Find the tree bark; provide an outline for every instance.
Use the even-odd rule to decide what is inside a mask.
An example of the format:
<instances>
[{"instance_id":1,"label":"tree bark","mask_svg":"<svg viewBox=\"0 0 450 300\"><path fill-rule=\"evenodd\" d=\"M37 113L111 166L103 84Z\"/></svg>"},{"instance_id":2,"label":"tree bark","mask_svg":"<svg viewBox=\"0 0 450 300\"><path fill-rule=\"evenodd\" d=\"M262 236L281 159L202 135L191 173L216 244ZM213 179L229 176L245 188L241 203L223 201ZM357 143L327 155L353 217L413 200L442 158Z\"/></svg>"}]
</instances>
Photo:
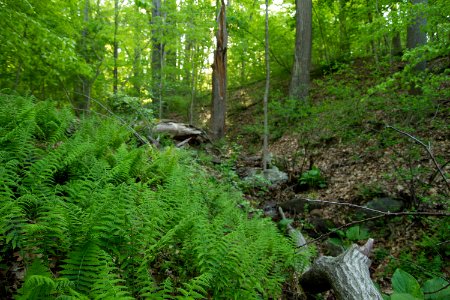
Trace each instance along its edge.
<instances>
[{"instance_id":1,"label":"tree bark","mask_svg":"<svg viewBox=\"0 0 450 300\"><path fill-rule=\"evenodd\" d=\"M349 249L337 257L331 257L323 256L316 260L310 269L302 277L300 282L305 292L318 293L326 291L331 288L335 293L337 299L342 300L365 300L369 299L374 300L383 299L381 295L374 285L370 277L369 268L371 260L367 257L373 245L373 240L369 239L365 246L361 247L354 245Z\"/></svg>"},{"instance_id":2,"label":"tree bark","mask_svg":"<svg viewBox=\"0 0 450 300\"><path fill-rule=\"evenodd\" d=\"M402 53L402 49L400 32L396 29L395 28L394 35L392 36L391 47L391 56L395 57L396 56L400 56ZM392 13L397 14L398 14L397 5L397 3L395 3L390 6ZM398 22L396 18L393 19L395 20L392 27L396 28L397 25L398 27Z\"/></svg>"},{"instance_id":3,"label":"tree bark","mask_svg":"<svg viewBox=\"0 0 450 300\"><path fill-rule=\"evenodd\" d=\"M159 101L159 117L162 118L162 93L161 89L162 83L162 68L164 53L164 45L161 40L162 36L161 31L162 33L162 23L161 0L153 0L152 2L153 6L151 12L152 39L152 53L151 57L152 79L152 91L153 97Z\"/></svg>"},{"instance_id":4,"label":"tree bark","mask_svg":"<svg viewBox=\"0 0 450 300\"><path fill-rule=\"evenodd\" d=\"M407 48L410 49L416 48L418 46L423 45L427 43L427 38L425 28L427 21L422 12L418 14L407 28ZM424 60L417 64L414 68L417 71L424 71L426 68L426 61ZM427 4L427 0L410 0L414 5L423 4Z\"/></svg>"},{"instance_id":5,"label":"tree bark","mask_svg":"<svg viewBox=\"0 0 450 300\"><path fill-rule=\"evenodd\" d=\"M89 77L85 75L79 75L79 83L75 86L74 101L75 108L78 115L89 112L90 107L90 96L92 83ZM87 42L90 8L90 4L89 0L85 0L83 11L83 24L84 26L82 31L80 45L81 43L81 53L84 58L88 63L88 57Z\"/></svg>"},{"instance_id":6,"label":"tree bark","mask_svg":"<svg viewBox=\"0 0 450 300\"><path fill-rule=\"evenodd\" d=\"M269 21L268 12L269 0L265 0L265 53L266 75L266 81L264 97L263 103L264 102L263 108L264 112L264 127L263 150L263 156L262 163L263 171L266 171L269 163L268 140L269 133L268 126L268 100L270 84L270 71L269 48Z\"/></svg>"},{"instance_id":7,"label":"tree bark","mask_svg":"<svg viewBox=\"0 0 450 300\"><path fill-rule=\"evenodd\" d=\"M118 43L117 36L119 24L119 0L114 0L114 35L113 48L114 46L113 53L114 58L113 79L113 94L116 95L118 90Z\"/></svg>"},{"instance_id":8,"label":"tree bark","mask_svg":"<svg viewBox=\"0 0 450 300\"><path fill-rule=\"evenodd\" d=\"M221 0L221 5L217 20L218 26L216 37L217 42L216 49L214 52L214 61L212 65L213 72L212 77L212 97L211 120L211 132L213 140L218 140L224 137L225 133L226 102L227 74L227 43L228 35L226 27L226 6L223 0Z\"/></svg>"},{"instance_id":9,"label":"tree bark","mask_svg":"<svg viewBox=\"0 0 450 300\"><path fill-rule=\"evenodd\" d=\"M400 56L402 53L402 49L400 33L399 32L395 32L393 37L392 38L391 55L394 56Z\"/></svg>"},{"instance_id":10,"label":"tree bark","mask_svg":"<svg viewBox=\"0 0 450 300\"><path fill-rule=\"evenodd\" d=\"M296 32L295 47L294 62L289 93L290 98L300 100L306 103L309 92L310 78L311 52L312 38L312 0L296 0Z\"/></svg>"},{"instance_id":11,"label":"tree bark","mask_svg":"<svg viewBox=\"0 0 450 300\"><path fill-rule=\"evenodd\" d=\"M315 294L327 291L333 289L338 300L382 300L383 298L374 285L370 277L369 269L371 261L368 257L373 247L374 239L369 239L365 245L361 247L354 244L342 254L336 257L323 256L317 259L311 267L307 271L302 274L299 282L302 288L301 290L308 294ZM291 224L287 224L287 229L291 237L294 241L299 251L307 251L307 243L301 232L293 228ZM280 206L278 209L282 219L286 220L283 210Z\"/></svg>"},{"instance_id":12,"label":"tree bark","mask_svg":"<svg viewBox=\"0 0 450 300\"><path fill-rule=\"evenodd\" d=\"M350 51L350 42L349 37L347 31L347 10L346 5L347 1L345 0L339 0L339 12L338 16L339 26L339 48L341 52L339 56L345 58L349 55Z\"/></svg>"}]
</instances>

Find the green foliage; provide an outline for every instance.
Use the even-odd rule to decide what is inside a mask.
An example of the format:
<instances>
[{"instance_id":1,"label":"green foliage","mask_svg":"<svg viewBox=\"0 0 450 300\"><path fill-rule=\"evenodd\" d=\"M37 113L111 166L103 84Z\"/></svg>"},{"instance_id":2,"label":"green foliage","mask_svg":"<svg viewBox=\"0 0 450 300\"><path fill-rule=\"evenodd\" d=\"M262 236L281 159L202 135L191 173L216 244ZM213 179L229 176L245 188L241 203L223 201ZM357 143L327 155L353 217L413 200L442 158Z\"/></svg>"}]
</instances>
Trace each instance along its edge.
<instances>
[{"instance_id":1,"label":"green foliage","mask_svg":"<svg viewBox=\"0 0 450 300\"><path fill-rule=\"evenodd\" d=\"M413 276L406 272L400 269L397 269L394 274L392 278L392 286L394 293L389 296L384 296L384 299L399 300L406 300L423 299L427 300L429 299L442 300L447 299L450 295L450 288L445 280L439 277L433 278L425 282L421 288L419 283Z\"/></svg>"},{"instance_id":2,"label":"green foliage","mask_svg":"<svg viewBox=\"0 0 450 300\"><path fill-rule=\"evenodd\" d=\"M296 253L292 243L282 235L270 220L257 217L249 218L247 209L238 208L242 201L241 194L228 184L212 178L194 165L188 153L172 148L159 152L147 146L137 149L133 134L129 130L109 119L103 120L94 117L78 121L68 111L59 111L51 104L33 99L0 95L0 264L9 268L14 262L7 259L18 252L26 271L26 279L16 294L19 299L112 299L148 298L153 299L265 299L278 297L289 270L299 261L308 259Z\"/></svg>"},{"instance_id":3,"label":"green foliage","mask_svg":"<svg viewBox=\"0 0 450 300\"><path fill-rule=\"evenodd\" d=\"M345 237L351 241L358 241L365 240L369 238L369 234L368 230L364 228L357 225L355 226L353 226L347 229L345 233Z\"/></svg>"},{"instance_id":4,"label":"green foliage","mask_svg":"<svg viewBox=\"0 0 450 300\"><path fill-rule=\"evenodd\" d=\"M305 172L300 175L299 182L300 186L302 186L308 188L322 188L326 187L326 181L321 172L320 169L313 165L312 169Z\"/></svg>"},{"instance_id":5,"label":"green foliage","mask_svg":"<svg viewBox=\"0 0 450 300\"><path fill-rule=\"evenodd\" d=\"M392 280L392 287L396 293L403 294L408 294L414 297L419 298L423 298L423 294L421 290L420 291L420 286L416 279L411 275L401 269L397 269L393 275Z\"/></svg>"}]
</instances>

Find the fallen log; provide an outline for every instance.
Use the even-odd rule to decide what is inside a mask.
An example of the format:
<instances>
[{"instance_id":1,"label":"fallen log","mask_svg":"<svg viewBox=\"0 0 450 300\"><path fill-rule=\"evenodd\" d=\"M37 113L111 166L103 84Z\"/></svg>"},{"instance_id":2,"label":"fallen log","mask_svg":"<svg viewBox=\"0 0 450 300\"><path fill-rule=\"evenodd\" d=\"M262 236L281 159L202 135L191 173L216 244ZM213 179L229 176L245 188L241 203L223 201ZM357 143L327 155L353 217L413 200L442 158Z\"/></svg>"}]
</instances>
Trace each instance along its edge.
<instances>
[{"instance_id":1,"label":"fallen log","mask_svg":"<svg viewBox=\"0 0 450 300\"><path fill-rule=\"evenodd\" d=\"M369 269L371 262L368 256L372 250L374 241L373 239L369 239L363 247L354 244L346 251L336 257L322 256L317 259L308 270L301 275L299 283L306 294L315 294L327 291L331 289L334 291L335 295L338 300L383 300L382 296L375 286L370 277ZM294 238L297 246L301 249L307 247L306 242L301 232L288 225L289 234ZM285 219L283 211L280 206L279 211L282 218Z\"/></svg>"},{"instance_id":2,"label":"fallen log","mask_svg":"<svg viewBox=\"0 0 450 300\"><path fill-rule=\"evenodd\" d=\"M188 124L171 121L162 121L155 125L155 126L152 130L154 134L164 134L169 135L172 139L182 141L190 140L187 142L194 141L201 143L207 142L210 140L206 132L194 126Z\"/></svg>"}]
</instances>

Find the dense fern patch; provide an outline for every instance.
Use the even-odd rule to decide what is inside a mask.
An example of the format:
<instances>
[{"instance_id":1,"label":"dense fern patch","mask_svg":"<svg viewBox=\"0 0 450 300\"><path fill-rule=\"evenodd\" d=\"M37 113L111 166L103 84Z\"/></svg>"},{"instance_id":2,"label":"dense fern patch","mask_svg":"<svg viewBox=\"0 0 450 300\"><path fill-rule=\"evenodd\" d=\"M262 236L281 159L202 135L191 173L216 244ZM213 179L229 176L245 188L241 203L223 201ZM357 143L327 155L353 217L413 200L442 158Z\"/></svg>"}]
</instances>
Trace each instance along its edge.
<instances>
[{"instance_id":1,"label":"dense fern patch","mask_svg":"<svg viewBox=\"0 0 450 300\"><path fill-rule=\"evenodd\" d=\"M112 120L93 118L78 121L69 111L56 109L51 102L40 102L30 98L0 95L0 270L0 285L6 288L0 292L0 297L15 297L21 299L135 299L266 299L279 295L288 269L301 258L297 257L291 244L269 220L257 217L250 218L239 205L242 199L239 193L226 185L220 185L197 167L192 166L192 159L184 152L170 148L160 153L149 146L137 147L132 133Z\"/></svg>"}]
</instances>

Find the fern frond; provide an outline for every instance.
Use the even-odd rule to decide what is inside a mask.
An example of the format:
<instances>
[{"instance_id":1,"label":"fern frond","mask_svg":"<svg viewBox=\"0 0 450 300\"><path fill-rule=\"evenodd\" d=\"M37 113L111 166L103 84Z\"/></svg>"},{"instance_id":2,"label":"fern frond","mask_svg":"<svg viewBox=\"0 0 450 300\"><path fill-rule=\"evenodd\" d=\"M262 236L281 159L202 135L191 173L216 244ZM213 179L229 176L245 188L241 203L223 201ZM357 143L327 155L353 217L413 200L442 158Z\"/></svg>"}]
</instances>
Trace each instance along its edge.
<instances>
[{"instance_id":1,"label":"fern frond","mask_svg":"<svg viewBox=\"0 0 450 300\"><path fill-rule=\"evenodd\" d=\"M179 299L203 299L207 298L207 294L208 294L207 290L210 284L210 282L213 276L211 273L205 273L192 279L188 282L183 284L184 288L178 288L178 291L184 296L175 298Z\"/></svg>"},{"instance_id":2,"label":"fern frond","mask_svg":"<svg viewBox=\"0 0 450 300\"><path fill-rule=\"evenodd\" d=\"M63 277L68 279L75 284L74 285L75 290L87 294L89 294L94 284L99 278L101 273L107 265L108 255L93 242L89 242L68 254L68 258L64 260L64 264L62 266L63 269L60 273Z\"/></svg>"},{"instance_id":3,"label":"fern frond","mask_svg":"<svg viewBox=\"0 0 450 300\"><path fill-rule=\"evenodd\" d=\"M3 241L6 245L10 245L14 250L17 247L21 247L23 242L22 238L25 225L27 221L23 212L20 206L15 202L4 198L0 198L0 241Z\"/></svg>"},{"instance_id":4,"label":"fern frond","mask_svg":"<svg viewBox=\"0 0 450 300\"><path fill-rule=\"evenodd\" d=\"M35 259L29 267L26 272L25 281L23 285L19 291L20 296L16 299L37 299L48 299L52 298L51 294L57 286L50 273L48 269L42 262L40 259Z\"/></svg>"}]
</instances>

